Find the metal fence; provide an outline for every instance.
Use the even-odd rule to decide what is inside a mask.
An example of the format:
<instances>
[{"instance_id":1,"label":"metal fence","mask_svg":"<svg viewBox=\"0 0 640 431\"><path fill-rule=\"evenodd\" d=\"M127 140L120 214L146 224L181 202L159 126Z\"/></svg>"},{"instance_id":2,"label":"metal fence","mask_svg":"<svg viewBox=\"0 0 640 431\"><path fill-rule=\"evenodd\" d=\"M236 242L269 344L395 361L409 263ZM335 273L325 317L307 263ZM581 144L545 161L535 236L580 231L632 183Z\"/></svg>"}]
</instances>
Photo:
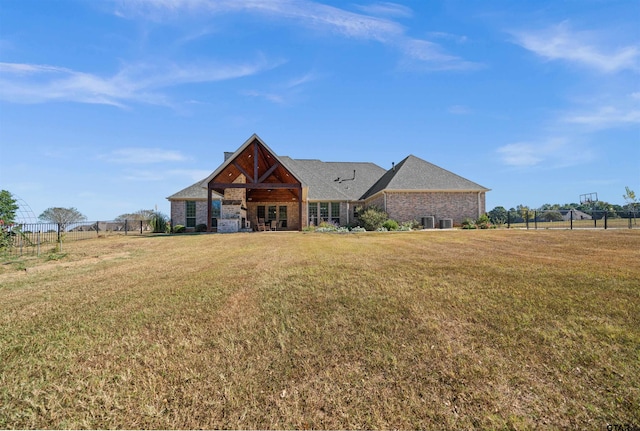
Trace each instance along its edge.
<instances>
[{"instance_id":1,"label":"metal fence","mask_svg":"<svg viewBox=\"0 0 640 431\"><path fill-rule=\"evenodd\" d=\"M535 229L640 229L640 214L629 212L616 212L600 210L587 211L569 210L545 210L543 211L528 211L515 217L508 213L504 226L508 228Z\"/></svg>"},{"instance_id":2,"label":"metal fence","mask_svg":"<svg viewBox=\"0 0 640 431\"><path fill-rule=\"evenodd\" d=\"M16 256L29 255L39 255L48 248L55 247L61 248L64 242L81 240L116 235L141 235L153 232L150 220L125 220L123 221L102 221L80 222L67 224L49 223L33 223L17 224L3 227L1 234L5 238L3 250L7 254Z\"/></svg>"}]
</instances>

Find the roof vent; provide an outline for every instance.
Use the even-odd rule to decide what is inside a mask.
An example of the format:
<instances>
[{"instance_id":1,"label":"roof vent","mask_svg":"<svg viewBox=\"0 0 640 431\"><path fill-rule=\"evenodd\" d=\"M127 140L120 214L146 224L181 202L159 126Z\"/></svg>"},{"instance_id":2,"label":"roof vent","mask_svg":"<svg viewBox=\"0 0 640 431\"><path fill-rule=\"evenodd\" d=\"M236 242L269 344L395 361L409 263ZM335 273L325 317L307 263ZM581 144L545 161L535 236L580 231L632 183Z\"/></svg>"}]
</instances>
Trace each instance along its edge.
<instances>
[{"instance_id":1,"label":"roof vent","mask_svg":"<svg viewBox=\"0 0 640 431\"><path fill-rule=\"evenodd\" d=\"M392 162L392 170L395 171L395 162Z\"/></svg>"}]
</instances>

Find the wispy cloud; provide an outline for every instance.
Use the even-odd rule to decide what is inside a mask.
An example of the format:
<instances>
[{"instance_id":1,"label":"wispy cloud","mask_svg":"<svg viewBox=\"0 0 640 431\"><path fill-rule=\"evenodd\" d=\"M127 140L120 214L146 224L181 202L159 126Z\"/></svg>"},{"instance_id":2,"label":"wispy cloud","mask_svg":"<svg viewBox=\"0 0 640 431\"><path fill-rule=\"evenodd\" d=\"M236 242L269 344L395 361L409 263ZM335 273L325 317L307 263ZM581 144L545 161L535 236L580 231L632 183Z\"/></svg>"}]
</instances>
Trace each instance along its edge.
<instances>
[{"instance_id":1,"label":"wispy cloud","mask_svg":"<svg viewBox=\"0 0 640 431\"><path fill-rule=\"evenodd\" d=\"M478 65L445 52L438 44L425 40L408 37L405 26L387 17L409 16L412 12L409 8L394 3L382 2L367 6L357 6L366 13L359 13L307 0L142 0L134 1L130 0L118 3L116 14L126 17L141 17L145 19L176 19L176 16L208 14L212 16L227 13L245 13L262 15L275 19L284 20L303 27L351 38L376 41L396 48L405 55L414 60L430 64L426 69L435 70L468 69Z\"/></svg>"},{"instance_id":2,"label":"wispy cloud","mask_svg":"<svg viewBox=\"0 0 640 431\"><path fill-rule=\"evenodd\" d=\"M267 60L261 55L255 61L240 63L212 63L181 65L172 64L156 65L140 63L125 66L113 76L102 76L49 65L10 63L0 63L0 98L16 103L38 103L50 101L68 101L84 103L103 104L124 107L133 102L160 105L170 105L170 102L160 90L178 85L202 82L212 82L228 80L253 75L280 65L280 62Z\"/></svg>"},{"instance_id":3,"label":"wispy cloud","mask_svg":"<svg viewBox=\"0 0 640 431\"><path fill-rule=\"evenodd\" d=\"M189 160L186 156L179 152L157 148L122 148L113 151L110 153L99 156L100 159L113 163L124 164L151 164L169 162L180 162Z\"/></svg>"},{"instance_id":4,"label":"wispy cloud","mask_svg":"<svg viewBox=\"0 0 640 431\"><path fill-rule=\"evenodd\" d=\"M389 2L377 2L372 4L364 5L356 5L355 8L364 12L370 15L380 16L397 17L413 17L413 11L409 7L395 3Z\"/></svg>"},{"instance_id":5,"label":"wispy cloud","mask_svg":"<svg viewBox=\"0 0 640 431\"><path fill-rule=\"evenodd\" d=\"M593 153L587 146L582 146L580 151L576 151L570 140L566 138L550 138L539 142L518 142L505 145L497 149L496 151L503 164L511 167L524 168L541 167L555 169L586 163L594 159Z\"/></svg>"},{"instance_id":6,"label":"wispy cloud","mask_svg":"<svg viewBox=\"0 0 640 431\"><path fill-rule=\"evenodd\" d=\"M277 104L285 104L290 101L302 91L301 89L304 85L317 79L317 74L310 72L301 76L293 78L285 82L275 86L270 91L246 90L242 92L243 95L253 97L262 98Z\"/></svg>"},{"instance_id":7,"label":"wispy cloud","mask_svg":"<svg viewBox=\"0 0 640 431\"><path fill-rule=\"evenodd\" d=\"M606 73L613 73L623 70L639 70L640 49L637 45L614 46L602 46L600 35L594 32L581 31L573 30L566 21L546 29L534 31L522 31L512 32L516 43L526 49L548 60L561 60L582 65Z\"/></svg>"},{"instance_id":8,"label":"wispy cloud","mask_svg":"<svg viewBox=\"0 0 640 431\"><path fill-rule=\"evenodd\" d=\"M634 124L640 124L640 109L629 110L625 110L612 106L604 106L594 111L568 115L563 118L565 122L585 125L597 129L605 129Z\"/></svg>"}]
</instances>

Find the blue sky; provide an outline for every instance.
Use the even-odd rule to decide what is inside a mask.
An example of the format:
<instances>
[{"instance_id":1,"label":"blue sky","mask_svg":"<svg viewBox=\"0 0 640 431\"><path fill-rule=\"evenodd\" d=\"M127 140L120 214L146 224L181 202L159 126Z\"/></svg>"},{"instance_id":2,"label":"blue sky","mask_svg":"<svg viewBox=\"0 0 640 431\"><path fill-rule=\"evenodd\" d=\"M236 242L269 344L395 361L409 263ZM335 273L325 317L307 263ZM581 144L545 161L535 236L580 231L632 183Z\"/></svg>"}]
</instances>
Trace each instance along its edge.
<instances>
[{"instance_id":1,"label":"blue sky","mask_svg":"<svg viewBox=\"0 0 640 431\"><path fill-rule=\"evenodd\" d=\"M91 220L111 219L121 214L155 207L169 214L166 197L208 175L223 161L223 151L234 151L255 132L279 155L328 161L371 161L387 169L411 153L489 188L486 207L526 205L534 208L546 203L579 202L579 194L597 192L599 199L622 205L626 185L640 193L640 1L422 1L399 2L259 0L56 1L0 0L0 185L29 204L36 216L49 206L76 207Z\"/></svg>"}]
</instances>

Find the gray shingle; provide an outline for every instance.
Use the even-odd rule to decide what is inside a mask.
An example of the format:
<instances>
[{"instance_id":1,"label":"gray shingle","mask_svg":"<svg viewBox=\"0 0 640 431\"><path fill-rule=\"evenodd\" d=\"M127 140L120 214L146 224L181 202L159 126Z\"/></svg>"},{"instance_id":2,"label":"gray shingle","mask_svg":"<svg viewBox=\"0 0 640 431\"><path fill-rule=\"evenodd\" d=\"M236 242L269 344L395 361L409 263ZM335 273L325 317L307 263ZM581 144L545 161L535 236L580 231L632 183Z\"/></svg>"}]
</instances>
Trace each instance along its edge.
<instances>
[{"instance_id":1,"label":"gray shingle","mask_svg":"<svg viewBox=\"0 0 640 431\"><path fill-rule=\"evenodd\" d=\"M433 164L412 155L409 155L392 169L386 172L362 198L366 198L374 195L384 190L438 191L488 191L489 189Z\"/></svg>"}]
</instances>

